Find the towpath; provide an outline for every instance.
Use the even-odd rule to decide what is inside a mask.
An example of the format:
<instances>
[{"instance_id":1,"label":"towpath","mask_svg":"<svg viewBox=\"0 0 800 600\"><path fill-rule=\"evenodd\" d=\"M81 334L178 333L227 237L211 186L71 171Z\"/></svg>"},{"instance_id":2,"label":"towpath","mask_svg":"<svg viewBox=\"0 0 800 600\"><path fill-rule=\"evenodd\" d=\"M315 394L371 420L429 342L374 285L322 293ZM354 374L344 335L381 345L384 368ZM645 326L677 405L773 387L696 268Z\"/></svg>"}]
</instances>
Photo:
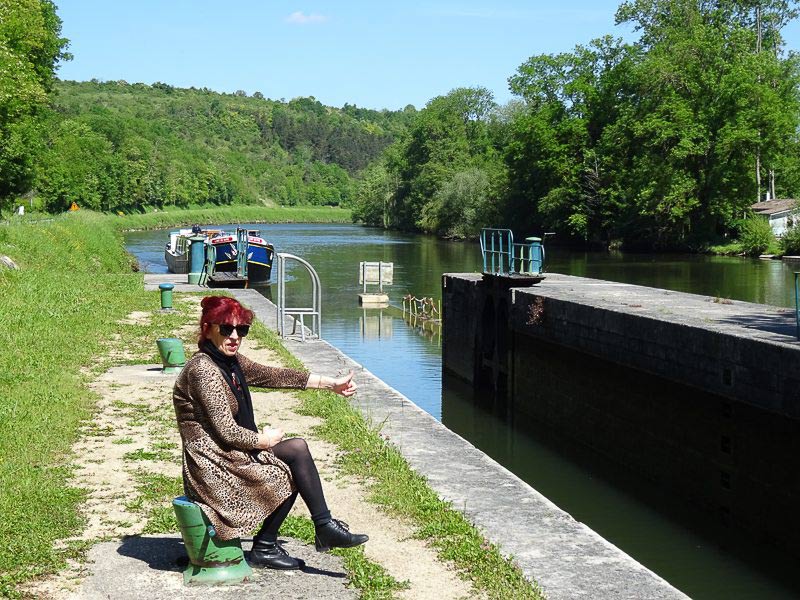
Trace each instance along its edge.
<instances>
[{"instance_id":1,"label":"towpath","mask_svg":"<svg viewBox=\"0 0 800 600\"><path fill-rule=\"evenodd\" d=\"M82 509L88 526L67 543L90 547L84 559L71 561L68 569L53 577L31 583L25 591L36 597L57 600L207 598L208 589L183 587L181 562L185 554L178 534L148 534L148 522L157 524L170 509L169 497L180 494L180 439L174 423L171 394L175 376L163 375L159 364L132 364L114 367L102 374L91 386L99 396L96 415L75 447L74 484L88 490L88 498ZM363 547L368 558L384 567L396 580L407 582L408 588L397 593L396 598L455 599L475 597L469 584L422 542L413 538L411 525L388 516L366 500L364 484L338 474L335 447L315 437L312 430L319 420L296 413L299 401L291 391L253 392L254 408L259 425L280 425L286 432L306 438L321 472L326 495L335 516L349 523L353 530L368 532L371 540ZM287 551L307 562L303 571L283 572L256 569L251 582L215 589L214 598L273 597L306 599L358 598L358 592L349 585L341 557L315 551L313 547L285 536ZM247 343L242 353L265 364L280 364L273 351ZM130 315L129 322L146 323L151 316L143 312ZM191 339L194 327L189 323L177 336ZM303 502L297 501L293 513L309 516ZM182 296L174 301L198 304L198 297ZM249 551L250 539L244 539L243 548Z\"/></svg>"}]
</instances>

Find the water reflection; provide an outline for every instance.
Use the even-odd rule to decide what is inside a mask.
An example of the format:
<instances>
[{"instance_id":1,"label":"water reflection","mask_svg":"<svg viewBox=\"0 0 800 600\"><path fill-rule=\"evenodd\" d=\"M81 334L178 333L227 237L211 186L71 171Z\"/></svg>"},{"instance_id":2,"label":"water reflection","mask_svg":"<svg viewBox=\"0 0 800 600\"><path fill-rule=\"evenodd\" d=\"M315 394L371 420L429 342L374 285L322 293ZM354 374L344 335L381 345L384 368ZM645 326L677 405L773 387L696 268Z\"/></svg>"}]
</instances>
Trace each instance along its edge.
<instances>
[{"instance_id":1,"label":"water reflection","mask_svg":"<svg viewBox=\"0 0 800 600\"><path fill-rule=\"evenodd\" d=\"M440 348L441 346L441 322L405 311L403 313L403 319L405 323L423 337Z\"/></svg>"},{"instance_id":2,"label":"water reflection","mask_svg":"<svg viewBox=\"0 0 800 600\"><path fill-rule=\"evenodd\" d=\"M795 561L774 549L753 543L735 531L721 526L676 502L667 494L582 446L571 443L538 422L524 421L509 413L505 403L496 401L490 391L475 390L455 376L443 374L442 422L531 485L560 507L695 599L792 599L800 597L800 583L793 577Z\"/></svg>"},{"instance_id":3,"label":"water reflection","mask_svg":"<svg viewBox=\"0 0 800 600\"><path fill-rule=\"evenodd\" d=\"M371 309L363 308L361 317L359 317L359 322L361 331L362 339L370 340L381 339L391 339L393 331L393 319L388 315L385 316L385 311L381 309Z\"/></svg>"}]
</instances>

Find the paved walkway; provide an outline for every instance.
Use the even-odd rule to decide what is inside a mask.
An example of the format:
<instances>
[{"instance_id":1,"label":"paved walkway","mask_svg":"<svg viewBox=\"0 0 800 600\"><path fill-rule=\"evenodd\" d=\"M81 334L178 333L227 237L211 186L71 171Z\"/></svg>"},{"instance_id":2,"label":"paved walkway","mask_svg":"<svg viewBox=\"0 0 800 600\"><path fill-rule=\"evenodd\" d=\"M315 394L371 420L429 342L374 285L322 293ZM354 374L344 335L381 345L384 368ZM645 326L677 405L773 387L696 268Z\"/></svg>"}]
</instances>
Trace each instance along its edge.
<instances>
[{"instance_id":1,"label":"paved walkway","mask_svg":"<svg viewBox=\"0 0 800 600\"><path fill-rule=\"evenodd\" d=\"M320 600L358 598L357 590L345 588L347 581L341 559L333 555L317 553L314 548L287 538L284 546L291 555L306 560L307 565L302 571L282 572L256 568L251 581L230 586L216 587L211 591L206 587L187 587L183 585L181 559L185 558L185 551L179 535L163 536L133 536L118 542L106 542L95 545L89 553L88 559L92 562L92 572L74 597L77 600L111 599L116 600L198 600L210 598L222 600L239 600L246 598L316 599ZM249 551L251 543L243 540L243 549Z\"/></svg>"}]
</instances>

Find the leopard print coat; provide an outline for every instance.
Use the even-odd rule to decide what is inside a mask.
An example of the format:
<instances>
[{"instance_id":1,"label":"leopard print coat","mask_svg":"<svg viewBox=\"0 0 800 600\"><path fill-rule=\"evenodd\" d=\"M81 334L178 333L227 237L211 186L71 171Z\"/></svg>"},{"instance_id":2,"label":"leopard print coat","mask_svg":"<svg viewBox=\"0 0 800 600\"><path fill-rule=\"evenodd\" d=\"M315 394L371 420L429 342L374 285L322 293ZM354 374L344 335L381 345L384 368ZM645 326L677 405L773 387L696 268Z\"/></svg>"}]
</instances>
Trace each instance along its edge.
<instances>
[{"instance_id":1,"label":"leopard print coat","mask_svg":"<svg viewBox=\"0 0 800 600\"><path fill-rule=\"evenodd\" d=\"M238 426L234 417L238 410L236 398L213 360L206 353L198 352L186 364L174 386L173 401L183 446L183 479L186 496L199 505L215 528L219 539L227 540L248 535L296 489L289 468L270 451L251 452L257 447L258 433ZM309 373L292 369L277 368L260 365L239 354L238 359L248 386L274 388L306 388Z\"/></svg>"}]
</instances>

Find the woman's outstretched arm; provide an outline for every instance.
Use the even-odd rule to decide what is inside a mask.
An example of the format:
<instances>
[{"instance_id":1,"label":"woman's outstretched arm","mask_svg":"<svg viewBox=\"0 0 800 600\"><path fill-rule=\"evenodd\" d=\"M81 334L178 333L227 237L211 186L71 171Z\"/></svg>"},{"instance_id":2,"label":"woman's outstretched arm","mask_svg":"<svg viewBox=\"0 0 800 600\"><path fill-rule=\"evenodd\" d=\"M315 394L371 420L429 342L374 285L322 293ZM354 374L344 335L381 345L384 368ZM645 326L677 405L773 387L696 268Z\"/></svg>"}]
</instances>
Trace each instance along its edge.
<instances>
[{"instance_id":1,"label":"woman's outstretched arm","mask_svg":"<svg viewBox=\"0 0 800 600\"><path fill-rule=\"evenodd\" d=\"M326 389L332 391L345 397L349 397L355 394L357 387L356 383L352 380L353 376L353 372L351 371L346 375L337 378L311 373L306 386L307 389Z\"/></svg>"}]
</instances>

